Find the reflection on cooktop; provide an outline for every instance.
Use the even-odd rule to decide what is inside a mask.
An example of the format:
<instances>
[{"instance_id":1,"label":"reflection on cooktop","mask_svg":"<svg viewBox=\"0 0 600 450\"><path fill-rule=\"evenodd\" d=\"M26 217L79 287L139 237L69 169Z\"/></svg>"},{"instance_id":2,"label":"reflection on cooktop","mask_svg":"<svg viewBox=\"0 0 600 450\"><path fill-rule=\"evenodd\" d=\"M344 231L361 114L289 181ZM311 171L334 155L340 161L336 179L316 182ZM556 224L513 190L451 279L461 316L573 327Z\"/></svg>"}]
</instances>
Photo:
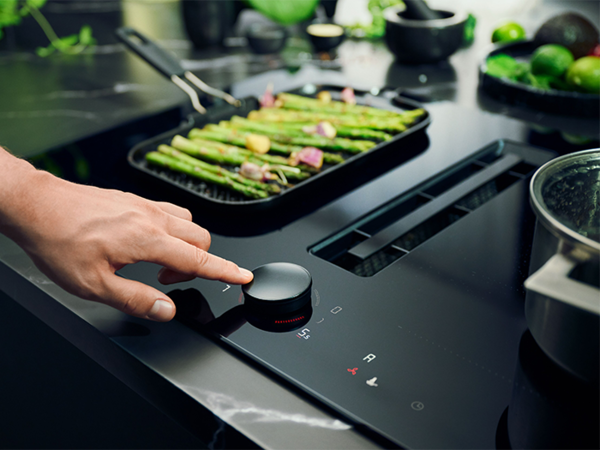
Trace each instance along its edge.
<instances>
[{"instance_id":1,"label":"reflection on cooktop","mask_svg":"<svg viewBox=\"0 0 600 450\"><path fill-rule=\"evenodd\" d=\"M564 448L591 449L598 449L600 445L600 405L599 386L587 383L568 373L552 361L537 344L528 330L523 335L519 348L519 356L514 379L512 397L508 408L507 423L509 440L512 448L535 448L558 449Z\"/></svg>"},{"instance_id":2,"label":"reflection on cooktop","mask_svg":"<svg viewBox=\"0 0 600 450\"><path fill-rule=\"evenodd\" d=\"M228 337L247 323L261 330L274 333L283 333L293 331L302 327L310 321L313 312L310 302L293 311L275 314L265 313L243 304L239 304L228 310L218 317L215 317L205 297L197 289L188 289L183 291L175 290L168 293L175 303L177 308L177 319L188 325L219 336Z\"/></svg>"}]
</instances>

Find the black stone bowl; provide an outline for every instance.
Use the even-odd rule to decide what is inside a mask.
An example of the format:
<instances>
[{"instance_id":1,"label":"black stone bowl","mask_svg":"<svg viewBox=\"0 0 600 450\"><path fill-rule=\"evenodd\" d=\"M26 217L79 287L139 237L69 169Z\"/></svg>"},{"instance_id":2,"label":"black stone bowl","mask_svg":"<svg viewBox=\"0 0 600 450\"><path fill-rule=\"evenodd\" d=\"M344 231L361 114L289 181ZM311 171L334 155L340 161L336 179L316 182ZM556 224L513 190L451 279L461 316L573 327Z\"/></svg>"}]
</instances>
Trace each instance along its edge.
<instances>
[{"instance_id":1,"label":"black stone bowl","mask_svg":"<svg viewBox=\"0 0 600 450\"><path fill-rule=\"evenodd\" d=\"M316 52L328 52L339 46L344 40L346 36L344 28L341 25L320 23L313 23L306 28L306 32ZM327 35L326 31L334 31L340 34L334 35Z\"/></svg>"},{"instance_id":2,"label":"black stone bowl","mask_svg":"<svg viewBox=\"0 0 600 450\"><path fill-rule=\"evenodd\" d=\"M395 55L398 62L413 64L422 64L435 63L446 59L460 48L464 40L464 28L468 17L466 13L454 13L440 10L436 11L444 18L432 20L421 20L407 19L403 17L404 5L400 5L387 8L382 12L386 23L385 38L386 43L391 52Z\"/></svg>"},{"instance_id":3,"label":"black stone bowl","mask_svg":"<svg viewBox=\"0 0 600 450\"><path fill-rule=\"evenodd\" d=\"M549 113L562 115L596 117L600 116L600 95L572 91L550 90L544 90L528 85L507 79L494 77L486 74L485 59L481 64L479 70L479 86L482 91L495 99L508 104ZM504 53L519 60L525 60L529 58L540 44L530 41L522 41L498 46L487 55L486 59L491 56Z\"/></svg>"},{"instance_id":4,"label":"black stone bowl","mask_svg":"<svg viewBox=\"0 0 600 450\"><path fill-rule=\"evenodd\" d=\"M257 23L250 26L247 32L246 36L248 44L253 51L258 54L271 54L280 52L284 48L288 34L285 28L274 24L269 24Z\"/></svg>"}]
</instances>

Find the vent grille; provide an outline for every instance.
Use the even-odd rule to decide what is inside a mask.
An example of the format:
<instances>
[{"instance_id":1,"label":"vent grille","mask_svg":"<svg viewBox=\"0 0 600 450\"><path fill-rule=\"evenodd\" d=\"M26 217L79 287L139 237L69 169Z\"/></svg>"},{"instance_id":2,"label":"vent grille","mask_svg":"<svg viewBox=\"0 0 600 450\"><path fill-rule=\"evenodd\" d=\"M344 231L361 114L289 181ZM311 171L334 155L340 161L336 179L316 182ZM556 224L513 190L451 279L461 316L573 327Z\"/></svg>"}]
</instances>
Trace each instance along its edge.
<instances>
[{"instance_id":1,"label":"vent grille","mask_svg":"<svg viewBox=\"0 0 600 450\"><path fill-rule=\"evenodd\" d=\"M492 199L515 183L528 177L537 169L537 165L530 164L513 153L503 154L488 152L465 162L420 186L407 194L402 195L373 211L365 217L310 249L311 253L361 277L370 277L409 253L431 238Z\"/></svg>"}]
</instances>

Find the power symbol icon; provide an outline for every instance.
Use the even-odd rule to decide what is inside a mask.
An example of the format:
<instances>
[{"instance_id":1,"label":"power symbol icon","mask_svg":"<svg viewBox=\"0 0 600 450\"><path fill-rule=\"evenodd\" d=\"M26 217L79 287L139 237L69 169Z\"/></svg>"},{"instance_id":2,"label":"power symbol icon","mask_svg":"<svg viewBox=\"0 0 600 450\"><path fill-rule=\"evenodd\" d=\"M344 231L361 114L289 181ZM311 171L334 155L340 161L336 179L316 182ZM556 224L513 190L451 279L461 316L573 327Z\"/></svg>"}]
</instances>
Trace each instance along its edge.
<instances>
[{"instance_id":1,"label":"power symbol icon","mask_svg":"<svg viewBox=\"0 0 600 450\"><path fill-rule=\"evenodd\" d=\"M411 403L411 407L413 410L420 411L424 409L424 405L422 402L418 401L415 401Z\"/></svg>"}]
</instances>

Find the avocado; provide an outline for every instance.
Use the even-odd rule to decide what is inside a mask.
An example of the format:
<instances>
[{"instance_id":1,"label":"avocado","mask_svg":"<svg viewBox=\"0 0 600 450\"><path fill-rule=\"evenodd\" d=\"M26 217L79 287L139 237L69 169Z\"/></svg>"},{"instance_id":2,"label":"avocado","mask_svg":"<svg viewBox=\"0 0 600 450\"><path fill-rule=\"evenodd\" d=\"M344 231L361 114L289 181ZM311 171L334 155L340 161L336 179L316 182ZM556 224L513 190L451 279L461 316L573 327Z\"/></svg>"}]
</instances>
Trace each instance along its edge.
<instances>
[{"instance_id":1,"label":"avocado","mask_svg":"<svg viewBox=\"0 0 600 450\"><path fill-rule=\"evenodd\" d=\"M534 37L534 42L539 45L550 44L557 44L568 48L576 59L586 55L599 43L599 33L595 26L584 17L575 13L563 13L549 19L539 28Z\"/></svg>"}]
</instances>

